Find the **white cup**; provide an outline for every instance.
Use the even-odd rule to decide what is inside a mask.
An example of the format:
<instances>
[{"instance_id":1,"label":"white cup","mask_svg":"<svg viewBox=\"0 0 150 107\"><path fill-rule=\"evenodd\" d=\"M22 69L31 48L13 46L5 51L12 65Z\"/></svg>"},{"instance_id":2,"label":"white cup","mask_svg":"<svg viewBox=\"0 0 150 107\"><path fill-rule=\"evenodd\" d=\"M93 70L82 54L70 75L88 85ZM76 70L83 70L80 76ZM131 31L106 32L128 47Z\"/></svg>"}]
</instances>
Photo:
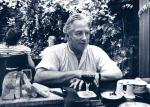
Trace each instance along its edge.
<instances>
[{"instance_id":1,"label":"white cup","mask_svg":"<svg viewBox=\"0 0 150 107\"><path fill-rule=\"evenodd\" d=\"M123 84L124 83L122 83L119 81L118 80L115 93L117 94L124 95Z\"/></svg>"},{"instance_id":2,"label":"white cup","mask_svg":"<svg viewBox=\"0 0 150 107\"><path fill-rule=\"evenodd\" d=\"M133 84L129 83L127 83L126 91L124 97L128 99L135 99L135 96L133 90Z\"/></svg>"}]
</instances>

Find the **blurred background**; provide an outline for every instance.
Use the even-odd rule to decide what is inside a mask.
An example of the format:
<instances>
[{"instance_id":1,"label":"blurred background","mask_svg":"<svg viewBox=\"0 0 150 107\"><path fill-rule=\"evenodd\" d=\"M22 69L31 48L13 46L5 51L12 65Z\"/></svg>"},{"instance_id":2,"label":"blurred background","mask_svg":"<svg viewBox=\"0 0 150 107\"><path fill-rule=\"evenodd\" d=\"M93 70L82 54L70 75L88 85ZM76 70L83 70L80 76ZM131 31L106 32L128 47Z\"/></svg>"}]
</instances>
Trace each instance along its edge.
<instances>
[{"instance_id":1,"label":"blurred background","mask_svg":"<svg viewBox=\"0 0 150 107\"><path fill-rule=\"evenodd\" d=\"M91 33L90 44L96 45L104 49L115 62L116 62L123 72L125 78L129 78L137 76L138 72L138 63L139 57L138 59L139 47L139 19L138 15L139 5L139 0L0 0L0 42L3 43L3 39L5 36L7 31L11 28L17 28L22 29L23 32L20 44L24 44L32 49L32 57L37 65L38 63L39 55L44 48L48 46L47 40L50 35L54 35L56 38L55 44L66 42L65 36L62 29L69 15L76 12L83 13L88 14L86 15L91 15L92 21Z\"/></svg>"}]
</instances>

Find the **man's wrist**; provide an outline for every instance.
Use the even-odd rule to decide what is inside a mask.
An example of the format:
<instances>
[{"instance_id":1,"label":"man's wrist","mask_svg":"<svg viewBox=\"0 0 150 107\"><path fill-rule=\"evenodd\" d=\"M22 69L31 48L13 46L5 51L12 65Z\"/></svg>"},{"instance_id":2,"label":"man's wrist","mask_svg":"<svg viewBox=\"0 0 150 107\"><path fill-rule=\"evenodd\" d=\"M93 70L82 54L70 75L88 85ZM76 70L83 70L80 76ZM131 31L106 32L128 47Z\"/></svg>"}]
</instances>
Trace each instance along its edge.
<instances>
[{"instance_id":1,"label":"man's wrist","mask_svg":"<svg viewBox=\"0 0 150 107\"><path fill-rule=\"evenodd\" d=\"M80 78L81 80L82 76L82 71L81 70L77 70L73 72L75 73L74 74L76 78Z\"/></svg>"}]
</instances>

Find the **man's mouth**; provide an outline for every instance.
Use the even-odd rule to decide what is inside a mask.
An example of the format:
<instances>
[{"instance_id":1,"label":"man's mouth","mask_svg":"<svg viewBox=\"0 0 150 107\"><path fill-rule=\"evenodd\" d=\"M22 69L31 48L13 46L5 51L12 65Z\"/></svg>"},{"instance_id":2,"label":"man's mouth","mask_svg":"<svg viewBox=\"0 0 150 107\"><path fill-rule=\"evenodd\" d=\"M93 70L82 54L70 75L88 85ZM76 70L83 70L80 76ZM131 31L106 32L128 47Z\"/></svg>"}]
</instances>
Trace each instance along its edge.
<instances>
[{"instance_id":1,"label":"man's mouth","mask_svg":"<svg viewBox=\"0 0 150 107\"><path fill-rule=\"evenodd\" d=\"M80 43L81 48L82 47L86 47L87 43Z\"/></svg>"},{"instance_id":2,"label":"man's mouth","mask_svg":"<svg viewBox=\"0 0 150 107\"><path fill-rule=\"evenodd\" d=\"M86 42L81 42L80 44L84 45L88 44Z\"/></svg>"}]
</instances>

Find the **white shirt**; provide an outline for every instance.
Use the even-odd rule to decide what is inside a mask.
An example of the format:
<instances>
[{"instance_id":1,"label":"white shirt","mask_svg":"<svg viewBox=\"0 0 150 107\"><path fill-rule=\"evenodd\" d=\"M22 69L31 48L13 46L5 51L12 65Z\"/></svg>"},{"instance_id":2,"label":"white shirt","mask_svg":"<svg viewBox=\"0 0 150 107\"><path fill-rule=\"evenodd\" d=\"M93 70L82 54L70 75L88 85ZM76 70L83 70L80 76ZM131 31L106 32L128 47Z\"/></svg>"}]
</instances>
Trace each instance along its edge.
<instances>
[{"instance_id":1,"label":"white shirt","mask_svg":"<svg viewBox=\"0 0 150 107\"><path fill-rule=\"evenodd\" d=\"M88 45L84 51L80 61L78 64L78 61L73 51L69 48L68 43L63 43L61 44L52 46L47 48L47 53L44 53L42 60L37 66L36 69L41 68L45 68L51 71L62 71L60 72L66 71L79 70L97 72L112 72L117 70L117 71L119 70L115 62L111 60L107 54L100 48L96 46L90 45Z\"/></svg>"},{"instance_id":2,"label":"white shirt","mask_svg":"<svg viewBox=\"0 0 150 107\"><path fill-rule=\"evenodd\" d=\"M46 54L48 53L46 52L48 52L50 47L46 47L43 51L42 50L39 56L42 57Z\"/></svg>"}]
</instances>

